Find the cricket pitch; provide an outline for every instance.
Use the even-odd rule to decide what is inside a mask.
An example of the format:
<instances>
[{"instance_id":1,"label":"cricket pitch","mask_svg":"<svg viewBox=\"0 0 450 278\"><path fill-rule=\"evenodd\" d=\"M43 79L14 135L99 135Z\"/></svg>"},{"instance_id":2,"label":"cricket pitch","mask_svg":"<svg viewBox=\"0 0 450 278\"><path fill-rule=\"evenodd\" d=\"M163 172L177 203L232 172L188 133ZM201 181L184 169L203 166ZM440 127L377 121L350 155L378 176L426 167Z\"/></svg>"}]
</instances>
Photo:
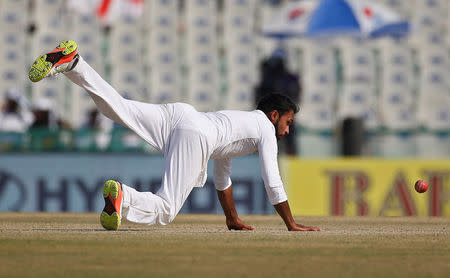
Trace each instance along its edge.
<instances>
[{"instance_id":1,"label":"cricket pitch","mask_svg":"<svg viewBox=\"0 0 450 278\"><path fill-rule=\"evenodd\" d=\"M226 230L224 215L178 215L174 222L166 226L143 226L124 221L118 232L105 231L98 222L99 214L0 213L0 277L205 277L391 277L448 277L450 273L450 218L384 217L296 217L296 222L321 228L322 232L288 232L278 215L260 216L254 215L240 216L246 223L255 227L255 231L247 232Z\"/></svg>"}]
</instances>

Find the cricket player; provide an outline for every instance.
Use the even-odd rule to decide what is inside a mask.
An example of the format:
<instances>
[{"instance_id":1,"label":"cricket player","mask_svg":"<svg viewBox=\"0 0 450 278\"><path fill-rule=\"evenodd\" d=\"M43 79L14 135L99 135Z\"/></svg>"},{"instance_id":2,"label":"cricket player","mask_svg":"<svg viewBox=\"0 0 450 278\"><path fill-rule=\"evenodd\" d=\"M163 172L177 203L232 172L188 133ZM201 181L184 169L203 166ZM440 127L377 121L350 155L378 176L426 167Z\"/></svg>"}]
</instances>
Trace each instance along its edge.
<instances>
[{"instance_id":1,"label":"cricket player","mask_svg":"<svg viewBox=\"0 0 450 278\"><path fill-rule=\"evenodd\" d=\"M298 224L294 221L279 172L277 158L277 141L287 134L298 109L288 98L278 94L272 94L265 97L260 101L256 110L247 112L241 111L223 111L203 113L197 111L190 105L183 103L175 103L159 105L139 102L125 99L92 68L84 60L77 52L77 44L70 40L60 43L54 50L37 58L30 68L29 77L35 83L46 77L61 73L88 92L100 111L107 117L132 130L149 144L163 154L165 168L160 189L156 193L140 192L120 182L111 180L105 182L103 189L103 196L105 200L105 206L100 216L100 222L106 230L118 230L122 216L132 222L150 225L165 225L173 221L190 193L194 187L201 187L206 183L208 159L214 159L214 182L226 219L227 229L242 230L255 229L242 221L236 211L232 194L232 182L230 178L232 157L259 153L262 176L269 200L283 220L289 231L318 231L319 229Z\"/></svg>"}]
</instances>

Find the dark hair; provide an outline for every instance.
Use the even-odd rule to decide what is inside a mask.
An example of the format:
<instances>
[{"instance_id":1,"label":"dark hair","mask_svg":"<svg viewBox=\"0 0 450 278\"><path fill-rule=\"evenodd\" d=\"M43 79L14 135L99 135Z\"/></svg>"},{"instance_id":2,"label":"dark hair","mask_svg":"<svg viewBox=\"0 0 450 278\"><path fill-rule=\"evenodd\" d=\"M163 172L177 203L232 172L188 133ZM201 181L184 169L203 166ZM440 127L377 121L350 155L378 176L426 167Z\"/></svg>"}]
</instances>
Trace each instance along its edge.
<instances>
[{"instance_id":1,"label":"dark hair","mask_svg":"<svg viewBox=\"0 0 450 278\"><path fill-rule=\"evenodd\" d=\"M296 113L300 110L299 109L297 105L293 103L291 99L287 96L276 93L270 93L272 94L267 94L262 97L259 101L256 109L263 111L266 114L274 110L277 110L280 115L280 116L289 111L292 110Z\"/></svg>"}]
</instances>

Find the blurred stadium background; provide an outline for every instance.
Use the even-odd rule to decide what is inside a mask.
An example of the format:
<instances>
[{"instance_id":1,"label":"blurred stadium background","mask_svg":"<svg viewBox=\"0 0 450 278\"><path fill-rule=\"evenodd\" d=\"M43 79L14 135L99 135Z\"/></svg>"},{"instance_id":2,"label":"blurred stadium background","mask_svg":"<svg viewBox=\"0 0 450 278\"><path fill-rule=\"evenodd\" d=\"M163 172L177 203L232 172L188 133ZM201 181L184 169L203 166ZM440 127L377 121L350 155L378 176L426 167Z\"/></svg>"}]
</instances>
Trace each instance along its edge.
<instances>
[{"instance_id":1,"label":"blurred stadium background","mask_svg":"<svg viewBox=\"0 0 450 278\"><path fill-rule=\"evenodd\" d=\"M76 204L88 196L72 192L71 182L77 183L80 192L96 194L103 178L122 175L125 181L143 190L154 189L161 173L161 158L153 153L139 138L96 113L95 106L88 94L64 78L49 78L32 85L27 76L29 64L42 52L52 50L61 40L72 39L78 43L80 54L126 98L153 103L188 102L201 111L228 109L252 110L255 106L255 100L263 81L263 64L281 58L289 73L298 80L301 112L296 116L295 132L280 148L280 153L289 156L286 163L282 163L295 213L319 215L369 214L378 215L450 215L450 94L448 77L450 65L450 0L372 0L388 6L410 22L413 27L411 34L403 39L382 38L374 40L357 40L342 38L325 43L303 38L284 40L281 50L279 41L262 35L261 29L289 0L168 0L141 1L37 0L1 0L0 5L1 62L0 75L0 98L4 104L7 98L17 101L22 124L5 125L5 117L0 118L0 163L1 177L0 198L10 200L0 205L2 211L97 211L101 204L100 196L82 206ZM260 178L257 157L237 159L233 168L237 185L237 204L242 213L273 213L265 198ZM210 185L207 190L195 192L185 207L186 212L209 212L220 211L213 189ZM432 195L418 199L411 188L416 178L427 178L431 184ZM308 188L312 179L305 174L309 159L319 159L317 176L327 173L323 180L314 181L318 188ZM376 195L370 210L361 199L368 187ZM293 194L304 195L302 207ZM87 179L86 183L72 180L74 176ZM352 156L354 160L340 160L344 156ZM307 198L319 195L316 203ZM355 193L341 196L342 190ZM385 174L385 180L376 180Z\"/></svg>"}]
</instances>

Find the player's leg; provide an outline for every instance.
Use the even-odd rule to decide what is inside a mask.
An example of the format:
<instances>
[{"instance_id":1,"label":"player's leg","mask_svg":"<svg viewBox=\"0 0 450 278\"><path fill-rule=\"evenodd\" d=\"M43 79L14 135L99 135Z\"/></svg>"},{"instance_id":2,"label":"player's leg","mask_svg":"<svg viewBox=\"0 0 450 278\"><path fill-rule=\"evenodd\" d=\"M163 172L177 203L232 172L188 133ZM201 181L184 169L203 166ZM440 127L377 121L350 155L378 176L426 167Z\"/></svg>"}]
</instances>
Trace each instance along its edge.
<instances>
[{"instance_id":1,"label":"player's leg","mask_svg":"<svg viewBox=\"0 0 450 278\"><path fill-rule=\"evenodd\" d=\"M78 65L73 69L65 74L71 81L83 88L89 93L101 113L107 117L130 129L158 150L164 152L166 142L173 124L172 120L175 116L180 113L173 104L165 104L161 105L139 102L125 99L91 67L84 60L80 55Z\"/></svg>"},{"instance_id":2,"label":"player's leg","mask_svg":"<svg viewBox=\"0 0 450 278\"><path fill-rule=\"evenodd\" d=\"M75 83L85 89L89 93L101 112L106 116L115 121L132 130L152 146L162 152L166 152L165 147L170 131L185 112L194 109L186 104L170 104L158 105L138 102L124 99L117 91L104 80L101 77L95 70L91 68L77 52L77 44L73 41L65 41L52 51L37 58L30 68L29 76L32 81L37 82L46 77L54 75L58 73L63 73Z\"/></svg>"},{"instance_id":3,"label":"player's leg","mask_svg":"<svg viewBox=\"0 0 450 278\"><path fill-rule=\"evenodd\" d=\"M132 222L151 225L156 224L166 225L172 221L180 210L185 201L194 187L203 185L206 177L207 163L209 150L205 138L198 132L193 130L177 129L173 133L169 143L170 147L165 157L165 171L162 182L161 187L156 194L149 192L139 192L127 186L122 187L124 196L122 208L122 215L128 220Z\"/></svg>"},{"instance_id":4,"label":"player's leg","mask_svg":"<svg viewBox=\"0 0 450 278\"><path fill-rule=\"evenodd\" d=\"M100 222L103 227L108 230L118 230L121 223L122 215L132 222L151 225L156 224L160 224L164 225L170 223L170 204L162 198L150 192L139 192L128 186L117 181L109 180L104 183L103 190L103 196L105 201L105 205L100 215Z\"/></svg>"},{"instance_id":5,"label":"player's leg","mask_svg":"<svg viewBox=\"0 0 450 278\"><path fill-rule=\"evenodd\" d=\"M172 221L194 186L201 185L206 174L206 168L208 153L206 140L202 139L197 131L189 130L181 130L171 135L172 131L185 114L195 112L191 105L181 104L156 105L127 100L122 97L93 69L76 53L76 44L72 41L67 41L58 46L55 50L39 57L32 66L30 70L30 80L37 82L43 78L63 71L69 79L88 91L101 112L113 120L131 129L153 146L165 153L165 161L166 171L163 178L161 189L155 194L148 192L138 192L125 185L121 186L123 190L123 197L122 212L128 220L139 223L154 224L166 224ZM113 230L117 228L120 223L116 221L114 225ZM108 205L105 200L105 209L108 210ZM118 190L115 186L114 192Z\"/></svg>"},{"instance_id":6,"label":"player's leg","mask_svg":"<svg viewBox=\"0 0 450 278\"><path fill-rule=\"evenodd\" d=\"M140 192L131 187L127 186L126 184L122 184L122 189L124 193L122 205L122 217L131 222L149 225L167 225L170 221L170 203L159 196L151 192Z\"/></svg>"}]
</instances>

